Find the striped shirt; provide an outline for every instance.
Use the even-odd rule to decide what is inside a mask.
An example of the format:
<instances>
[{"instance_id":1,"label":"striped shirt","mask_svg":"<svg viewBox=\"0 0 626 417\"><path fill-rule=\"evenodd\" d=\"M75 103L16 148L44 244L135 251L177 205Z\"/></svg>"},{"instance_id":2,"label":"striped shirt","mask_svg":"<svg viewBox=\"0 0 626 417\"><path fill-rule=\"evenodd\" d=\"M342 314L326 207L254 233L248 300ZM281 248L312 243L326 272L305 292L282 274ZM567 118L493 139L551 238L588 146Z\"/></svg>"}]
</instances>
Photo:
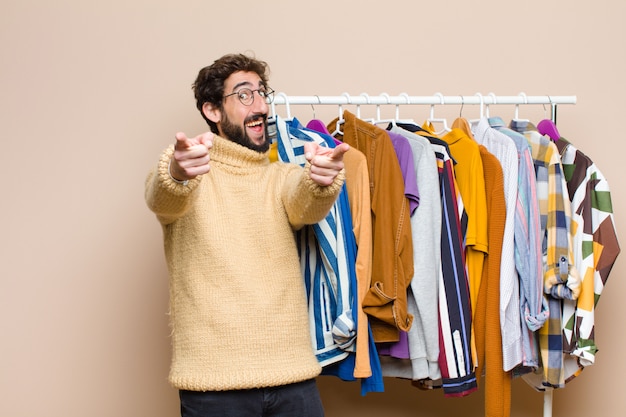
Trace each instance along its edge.
<instances>
[{"instance_id":1,"label":"striped shirt","mask_svg":"<svg viewBox=\"0 0 626 417\"><path fill-rule=\"evenodd\" d=\"M441 265L442 269L439 282L439 328L440 344L439 365L442 378L442 388L446 396L462 396L470 394L477 389L477 385L473 362L471 337L472 329L471 305L468 280L465 262L465 236L467 220L461 197L454 177L453 162L447 144L424 129L414 125L398 123L400 127L421 135L429 140L436 157L439 176L440 194L442 207L441 252Z\"/></svg>"},{"instance_id":2,"label":"striped shirt","mask_svg":"<svg viewBox=\"0 0 626 417\"><path fill-rule=\"evenodd\" d=\"M504 122L500 117L490 117L489 122L490 126L510 138L515 145L518 153L518 191L515 215L515 261L520 283L520 302L522 325L522 340L523 366L535 369L539 367L539 353L537 349L536 331L544 324L549 315L547 300L543 294L543 264L540 233L540 215L538 203L536 180L530 145L523 135L509 128L505 127Z\"/></svg>"},{"instance_id":3,"label":"striped shirt","mask_svg":"<svg viewBox=\"0 0 626 417\"><path fill-rule=\"evenodd\" d=\"M355 256L349 248L354 245L349 207L344 183L342 192L324 220L316 224L303 228L295 234L300 257L301 266L309 299L309 312L311 336L314 344L314 349L319 362L323 367L345 359L354 348L356 333L356 321L353 314L352 307L355 291ZM304 155L304 143L315 142L323 146L334 147L334 142L326 140L316 132L298 127L297 119L288 122L276 116L276 138L278 146L278 157L279 161L295 163L304 166L306 159Z\"/></svg>"},{"instance_id":4,"label":"striped shirt","mask_svg":"<svg viewBox=\"0 0 626 417\"><path fill-rule=\"evenodd\" d=\"M477 125L473 127L473 133L476 141L483 146L498 159L502 167L504 179L504 188L506 208L506 214L502 246L500 290L500 322L502 337L504 370L509 371L523 362L522 347L522 330L520 316L519 280L515 262L515 214L517 205L519 166L516 146L509 138L503 137L501 133L490 127L487 118L481 118Z\"/></svg>"}]
</instances>

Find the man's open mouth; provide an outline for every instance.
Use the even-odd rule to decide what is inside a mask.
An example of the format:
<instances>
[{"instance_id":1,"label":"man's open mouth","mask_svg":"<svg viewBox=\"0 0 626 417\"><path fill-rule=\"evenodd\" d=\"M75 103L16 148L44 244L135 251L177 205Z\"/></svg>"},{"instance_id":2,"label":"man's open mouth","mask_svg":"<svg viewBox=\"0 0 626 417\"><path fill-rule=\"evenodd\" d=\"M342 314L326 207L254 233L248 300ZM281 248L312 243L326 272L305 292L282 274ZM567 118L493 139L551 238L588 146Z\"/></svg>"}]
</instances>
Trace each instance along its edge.
<instances>
[{"instance_id":1,"label":"man's open mouth","mask_svg":"<svg viewBox=\"0 0 626 417\"><path fill-rule=\"evenodd\" d=\"M261 116L257 117L255 117L255 118L245 123L245 126L249 128L253 128L257 127L262 126L264 122L264 118Z\"/></svg>"}]
</instances>

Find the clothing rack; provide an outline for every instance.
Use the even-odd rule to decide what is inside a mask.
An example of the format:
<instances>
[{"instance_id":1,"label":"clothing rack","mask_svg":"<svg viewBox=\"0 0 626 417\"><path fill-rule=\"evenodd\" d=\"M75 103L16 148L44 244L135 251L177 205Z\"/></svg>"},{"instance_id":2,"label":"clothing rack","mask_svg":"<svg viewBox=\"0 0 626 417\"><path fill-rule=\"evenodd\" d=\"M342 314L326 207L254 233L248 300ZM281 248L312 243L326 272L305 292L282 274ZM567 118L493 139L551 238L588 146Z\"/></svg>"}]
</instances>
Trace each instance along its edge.
<instances>
[{"instance_id":1,"label":"clothing rack","mask_svg":"<svg viewBox=\"0 0 626 417\"><path fill-rule=\"evenodd\" d=\"M317 95L301 96L289 96L282 92L276 94L272 106L272 113L276 114L275 105L282 105L286 107L287 117L291 118L290 105L335 105L339 106L346 105L396 105L396 115L398 115L398 106L405 105L428 105L432 106L441 105L481 105L480 112L482 118L485 106L498 104L507 105L551 105L551 119L556 125L557 106L563 104L576 104L576 96L552 96L548 95L534 96L528 96L522 92L516 96L496 96L493 92L485 95L479 93L469 96L465 95L447 96L439 93L429 96L410 96L404 92L394 96L383 93L371 96L365 93L354 96L344 92L338 96L321 96ZM552 417L553 388L546 387L544 392L543 411L543 417Z\"/></svg>"},{"instance_id":2,"label":"clothing rack","mask_svg":"<svg viewBox=\"0 0 626 417\"><path fill-rule=\"evenodd\" d=\"M557 105L564 104L576 104L576 96L552 96L548 95L536 96L527 96L524 92L514 96L496 96L493 92L486 95L479 93L470 96L462 95L443 96L440 92L430 96L410 96L404 92L392 97L386 93L371 96L365 93L354 95L343 93L338 96L321 96L317 95L301 96L289 96L282 92L276 94L272 106L273 114L276 114L274 105L285 105L288 119L291 117L290 110L290 105L335 105L339 106L346 105L393 105L397 106L404 105L481 105L481 115L485 106L498 104L509 105L551 105L551 120L556 123L556 115Z\"/></svg>"}]
</instances>

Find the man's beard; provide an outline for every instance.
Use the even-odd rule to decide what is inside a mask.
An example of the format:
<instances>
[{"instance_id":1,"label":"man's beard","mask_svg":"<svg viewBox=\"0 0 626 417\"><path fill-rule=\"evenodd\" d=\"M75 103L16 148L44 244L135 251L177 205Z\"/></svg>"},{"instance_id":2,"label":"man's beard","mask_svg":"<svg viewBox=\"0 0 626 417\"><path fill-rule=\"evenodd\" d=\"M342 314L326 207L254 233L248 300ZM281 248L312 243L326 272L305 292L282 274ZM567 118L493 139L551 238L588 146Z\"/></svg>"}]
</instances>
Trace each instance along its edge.
<instances>
[{"instance_id":1,"label":"man's beard","mask_svg":"<svg viewBox=\"0 0 626 417\"><path fill-rule=\"evenodd\" d=\"M268 139L269 135L266 117L265 115L249 118L244 121L244 125L251 119L262 117L263 119L265 134L265 141L259 145L253 142L249 137L242 126L238 126L230 121L227 115L224 112L221 122L221 129L224 136L231 141L257 152L264 153L269 150L270 144Z\"/></svg>"}]
</instances>

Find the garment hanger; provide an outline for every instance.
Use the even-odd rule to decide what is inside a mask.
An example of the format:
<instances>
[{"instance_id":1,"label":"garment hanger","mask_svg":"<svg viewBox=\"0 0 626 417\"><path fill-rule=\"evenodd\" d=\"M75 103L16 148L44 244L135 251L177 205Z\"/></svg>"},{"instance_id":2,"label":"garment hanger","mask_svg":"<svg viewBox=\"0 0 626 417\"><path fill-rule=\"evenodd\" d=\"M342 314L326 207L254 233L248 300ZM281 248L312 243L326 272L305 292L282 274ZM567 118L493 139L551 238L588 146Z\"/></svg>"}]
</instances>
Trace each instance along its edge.
<instances>
[{"instance_id":1,"label":"garment hanger","mask_svg":"<svg viewBox=\"0 0 626 417\"><path fill-rule=\"evenodd\" d=\"M285 98L284 99L285 107L287 115L286 121L288 121L292 119L290 107L290 104L288 100L288 96L284 93L280 92L275 95ZM269 120L275 120L276 116L277 115L274 100L272 103L272 116Z\"/></svg>"},{"instance_id":2,"label":"garment hanger","mask_svg":"<svg viewBox=\"0 0 626 417\"><path fill-rule=\"evenodd\" d=\"M485 107L483 95L480 93L475 93L475 96L478 96L480 101L479 110L480 111L478 119L473 119L469 120L470 127L473 127L477 125L484 116Z\"/></svg>"},{"instance_id":3,"label":"garment hanger","mask_svg":"<svg viewBox=\"0 0 626 417\"><path fill-rule=\"evenodd\" d=\"M375 119L373 118L361 118L360 107L360 105L356 105L356 114L357 118L368 123L374 123ZM371 104L369 95L366 93L361 93L360 95L366 98L366 104ZM377 111L379 111L379 106L377 106Z\"/></svg>"},{"instance_id":4,"label":"garment hanger","mask_svg":"<svg viewBox=\"0 0 626 417\"><path fill-rule=\"evenodd\" d=\"M468 137L473 138L473 133L471 132L471 128L469 123L467 119L463 117L462 113L464 105L464 96L461 95L461 106L459 111L459 115L452 124L452 129L459 129L465 133Z\"/></svg>"},{"instance_id":5,"label":"garment hanger","mask_svg":"<svg viewBox=\"0 0 626 417\"><path fill-rule=\"evenodd\" d=\"M513 118L509 124L509 128L517 132L521 133L525 132L529 130L530 120L528 119L520 118L519 114L519 110L520 104L528 104L527 95L522 92L518 95L523 98L523 103L519 103L515 105L515 110Z\"/></svg>"},{"instance_id":6,"label":"garment hanger","mask_svg":"<svg viewBox=\"0 0 626 417\"><path fill-rule=\"evenodd\" d=\"M435 105L433 104L430 108L430 116L426 121L425 125L431 133L438 136L442 135L451 131L450 127L448 126L446 118L434 118L434 109ZM442 123L442 130L438 131L434 131L434 123ZM443 96L441 93L435 93L435 97L436 96L440 97L440 104L444 105L445 104Z\"/></svg>"},{"instance_id":7,"label":"garment hanger","mask_svg":"<svg viewBox=\"0 0 626 417\"><path fill-rule=\"evenodd\" d=\"M341 126L345 123L345 119L343 117L343 108L342 103L338 105L339 114L338 119L335 126L335 130L331 133L331 136L339 135L343 135L343 131L341 130ZM342 93L342 96L345 96L347 100L348 104L351 104L351 99L348 93Z\"/></svg>"},{"instance_id":8,"label":"garment hanger","mask_svg":"<svg viewBox=\"0 0 626 417\"><path fill-rule=\"evenodd\" d=\"M496 93L491 92L487 94L489 95L488 96L492 98L490 105L491 104L497 104L497 98L495 94ZM490 114L490 110L489 103L486 107L486 114L487 118L491 117Z\"/></svg>"},{"instance_id":9,"label":"garment hanger","mask_svg":"<svg viewBox=\"0 0 626 417\"><path fill-rule=\"evenodd\" d=\"M330 135L330 133L327 128L325 123L321 120L316 118L315 108L312 103L311 105L313 112L313 118L307 123L306 128L322 133L329 135ZM318 101L318 104L321 104L321 100L320 100L319 96L316 96Z\"/></svg>"},{"instance_id":10,"label":"garment hanger","mask_svg":"<svg viewBox=\"0 0 626 417\"><path fill-rule=\"evenodd\" d=\"M490 105L497 105L497 96L492 92L487 95L492 98L491 99L490 103L486 104L485 111L487 120L488 120L490 126L495 127L493 126L500 125L504 125L504 121L501 117L497 115L491 116L490 111Z\"/></svg>"},{"instance_id":11,"label":"garment hanger","mask_svg":"<svg viewBox=\"0 0 626 417\"><path fill-rule=\"evenodd\" d=\"M547 135L551 139L554 141L558 141L561 137L555 124L551 119L544 119L538 123L537 128L538 132L543 135Z\"/></svg>"},{"instance_id":12,"label":"garment hanger","mask_svg":"<svg viewBox=\"0 0 626 417\"><path fill-rule=\"evenodd\" d=\"M388 124L393 122L393 119L382 119L380 116L380 104L376 106L376 118L371 122L376 125L384 124ZM389 94L385 93L381 93L379 94L387 99L387 104L391 104L391 97L389 97Z\"/></svg>"},{"instance_id":13,"label":"garment hanger","mask_svg":"<svg viewBox=\"0 0 626 417\"><path fill-rule=\"evenodd\" d=\"M398 103L396 106L395 113L395 123L414 124L416 124L414 120L412 119L404 119L400 118L399 107ZM408 94L406 93L400 93L399 96L404 97L407 105L410 104L410 98Z\"/></svg>"},{"instance_id":14,"label":"garment hanger","mask_svg":"<svg viewBox=\"0 0 626 417\"><path fill-rule=\"evenodd\" d=\"M556 104L554 104L548 95L551 105L552 109L551 114L551 119L544 119L539 122L537 126L537 129L540 134L545 136L546 135L552 140L556 142L561 138L561 136L557 128L555 120L556 118Z\"/></svg>"},{"instance_id":15,"label":"garment hanger","mask_svg":"<svg viewBox=\"0 0 626 417\"><path fill-rule=\"evenodd\" d=\"M337 145L343 142L333 137L328 130L326 124L321 120L316 118L315 112L315 108L312 103L311 105L313 112L313 118L307 123L306 128L313 131L326 135L332 138L332 141ZM318 96L316 96L318 100L318 104L321 104L321 101Z\"/></svg>"},{"instance_id":16,"label":"garment hanger","mask_svg":"<svg viewBox=\"0 0 626 417\"><path fill-rule=\"evenodd\" d=\"M380 117L380 110L378 106L377 111L377 118L372 122L377 125L384 124L388 124L387 131L392 126L396 126L397 123L410 124L416 124L412 119L401 119L400 116L400 109L399 111L400 104L396 104L395 109L395 117L391 119L384 119ZM400 93L399 96L405 97L406 104L410 104L410 96L406 93ZM387 98L387 104L391 104L391 100L390 96L386 93L381 93L381 97L382 96Z\"/></svg>"},{"instance_id":17,"label":"garment hanger","mask_svg":"<svg viewBox=\"0 0 626 417\"><path fill-rule=\"evenodd\" d=\"M383 124L387 124L395 122L395 120L393 119L385 119L381 118L380 105L377 105L376 110L376 118L372 120L372 123L376 125ZM385 104L391 104L391 100L389 95L386 93L379 94L387 99L387 103Z\"/></svg>"},{"instance_id":18,"label":"garment hanger","mask_svg":"<svg viewBox=\"0 0 626 417\"><path fill-rule=\"evenodd\" d=\"M523 119L519 117L519 108L520 104L515 104L515 109L513 121L520 122L529 122L529 119ZM528 104L527 97L525 93L522 92L518 95L524 99L524 104Z\"/></svg>"}]
</instances>

